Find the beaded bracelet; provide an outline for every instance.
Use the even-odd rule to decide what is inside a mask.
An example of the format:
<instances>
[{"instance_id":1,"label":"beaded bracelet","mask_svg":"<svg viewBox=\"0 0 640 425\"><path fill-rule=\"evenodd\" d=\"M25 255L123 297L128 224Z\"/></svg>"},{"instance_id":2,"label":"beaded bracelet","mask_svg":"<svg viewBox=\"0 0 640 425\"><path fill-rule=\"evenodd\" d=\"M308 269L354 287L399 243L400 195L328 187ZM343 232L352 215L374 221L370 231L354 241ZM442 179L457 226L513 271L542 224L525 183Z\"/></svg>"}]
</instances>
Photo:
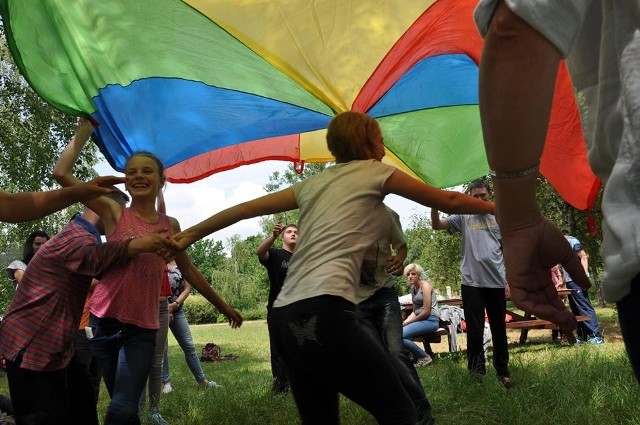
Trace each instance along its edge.
<instances>
[{"instance_id":1,"label":"beaded bracelet","mask_svg":"<svg viewBox=\"0 0 640 425\"><path fill-rule=\"evenodd\" d=\"M501 171L489 170L489 176L496 178L517 178L524 177L537 172L539 167L539 162L533 166L527 169L518 171L509 171L511 172Z\"/></svg>"}]
</instances>

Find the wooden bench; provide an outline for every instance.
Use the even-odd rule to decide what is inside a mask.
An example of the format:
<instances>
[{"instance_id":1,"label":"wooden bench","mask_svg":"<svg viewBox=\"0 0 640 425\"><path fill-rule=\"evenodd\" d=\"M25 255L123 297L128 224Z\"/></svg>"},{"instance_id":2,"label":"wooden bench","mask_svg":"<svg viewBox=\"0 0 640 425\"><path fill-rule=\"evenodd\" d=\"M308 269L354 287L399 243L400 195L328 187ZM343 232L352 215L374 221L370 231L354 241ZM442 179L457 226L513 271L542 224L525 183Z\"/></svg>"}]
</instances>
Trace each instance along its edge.
<instances>
[{"instance_id":1,"label":"wooden bench","mask_svg":"<svg viewBox=\"0 0 640 425\"><path fill-rule=\"evenodd\" d=\"M529 329L559 329L556 325L551 322L533 317L527 314L524 316L515 315L514 320L506 323L506 329L520 329L521 333L519 341L522 345L526 342ZM589 316L576 316L576 320L579 322L587 321L591 320ZM573 335L569 336L567 334L567 338L570 343L575 343L575 338Z\"/></svg>"},{"instance_id":2,"label":"wooden bench","mask_svg":"<svg viewBox=\"0 0 640 425\"><path fill-rule=\"evenodd\" d=\"M441 321L440 323L440 327L435 331L426 335L421 335L414 338L413 337L414 341L421 342L423 343L425 352L433 357L434 353L430 345L432 343L442 343L442 338L444 335L448 339L450 338L449 323ZM449 340L448 342L448 346L450 346Z\"/></svg>"}]
</instances>

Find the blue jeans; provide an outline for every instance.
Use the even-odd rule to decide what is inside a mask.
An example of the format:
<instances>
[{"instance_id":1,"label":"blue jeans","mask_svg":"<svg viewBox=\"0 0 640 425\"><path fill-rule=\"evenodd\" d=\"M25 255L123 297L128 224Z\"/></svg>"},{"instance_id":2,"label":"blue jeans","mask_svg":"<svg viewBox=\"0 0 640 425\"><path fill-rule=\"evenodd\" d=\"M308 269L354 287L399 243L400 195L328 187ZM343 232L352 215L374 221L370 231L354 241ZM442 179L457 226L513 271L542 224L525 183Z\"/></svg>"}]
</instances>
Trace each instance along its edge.
<instances>
[{"instance_id":1,"label":"blue jeans","mask_svg":"<svg viewBox=\"0 0 640 425\"><path fill-rule=\"evenodd\" d=\"M429 334L435 332L439 327L439 318L433 315L429 315L426 319L411 323L403 327L402 333L404 346L413 354L418 358L426 357L427 353L416 344L412 339L412 338Z\"/></svg>"},{"instance_id":2,"label":"blue jeans","mask_svg":"<svg viewBox=\"0 0 640 425\"><path fill-rule=\"evenodd\" d=\"M364 330L377 340L381 341L392 364L400 378L408 394L415 404L418 415L420 421L427 423L431 416L431 406L427 398L415 368L403 343L403 330L401 316L400 305L394 288L381 288L369 298L357 305L357 316Z\"/></svg>"},{"instance_id":3,"label":"blue jeans","mask_svg":"<svg viewBox=\"0 0 640 425\"><path fill-rule=\"evenodd\" d=\"M104 425L119 424L140 424L138 413L138 403L150 371L155 349L157 330L145 329L109 318L101 318L91 315L90 322L94 337L91 341L91 348L100 370L111 399L105 419Z\"/></svg>"},{"instance_id":4,"label":"blue jeans","mask_svg":"<svg viewBox=\"0 0 640 425\"><path fill-rule=\"evenodd\" d=\"M168 326L169 317L168 316L168 305L166 297L161 297L159 303L159 328L156 334L155 348L147 385L148 390L149 410L150 414L159 413L160 395L162 391L163 358L167 342ZM140 398L138 408L139 413L144 412L145 402L145 391L143 387L143 391Z\"/></svg>"},{"instance_id":5,"label":"blue jeans","mask_svg":"<svg viewBox=\"0 0 640 425\"><path fill-rule=\"evenodd\" d=\"M196 352L188 321L184 313L183 308L173 312L173 321L169 324L169 328L176 339L181 348L184 353L186 362L193 375L198 383L203 382L206 378L201 365L200 361ZM163 366L163 382L170 382L169 365L167 351L165 348Z\"/></svg>"},{"instance_id":6,"label":"blue jeans","mask_svg":"<svg viewBox=\"0 0 640 425\"><path fill-rule=\"evenodd\" d=\"M568 296L570 308L574 315L582 315L591 317L589 321L579 322L576 332L578 337L583 341L595 336L596 337L602 337L601 331L596 313L592 305L588 296L588 291L582 288L572 281L566 281L565 283L567 288L572 290L572 293Z\"/></svg>"}]
</instances>

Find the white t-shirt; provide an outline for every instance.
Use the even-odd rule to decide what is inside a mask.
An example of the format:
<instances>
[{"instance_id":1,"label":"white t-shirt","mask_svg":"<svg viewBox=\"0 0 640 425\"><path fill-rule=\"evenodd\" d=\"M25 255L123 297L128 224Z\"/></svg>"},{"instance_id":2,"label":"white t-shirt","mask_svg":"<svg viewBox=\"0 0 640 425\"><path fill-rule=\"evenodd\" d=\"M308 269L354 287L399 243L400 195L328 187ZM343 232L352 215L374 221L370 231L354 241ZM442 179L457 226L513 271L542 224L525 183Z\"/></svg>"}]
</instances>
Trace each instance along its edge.
<instances>
[{"instance_id":1,"label":"white t-shirt","mask_svg":"<svg viewBox=\"0 0 640 425\"><path fill-rule=\"evenodd\" d=\"M580 0L570 1L548 0L505 0L505 4L516 14L551 41L565 55L581 117L584 134L587 144L589 161L594 172L605 184L603 203L603 255L605 266L603 282L604 297L611 302L619 301L630 292L630 282L640 271L640 38L636 21L640 15L640 3L636 0ZM485 33L498 0L480 0L475 13L476 22L481 33Z\"/></svg>"},{"instance_id":2,"label":"white t-shirt","mask_svg":"<svg viewBox=\"0 0 640 425\"><path fill-rule=\"evenodd\" d=\"M298 227L299 241L290 262L287 276L281 291L274 303L274 307L282 307L300 300L322 295L334 295L356 303L356 289L359 282L361 265L366 249L389 232L389 217L384 205L382 187L395 168L374 160L359 160L335 165L292 187L300 212Z\"/></svg>"}]
</instances>

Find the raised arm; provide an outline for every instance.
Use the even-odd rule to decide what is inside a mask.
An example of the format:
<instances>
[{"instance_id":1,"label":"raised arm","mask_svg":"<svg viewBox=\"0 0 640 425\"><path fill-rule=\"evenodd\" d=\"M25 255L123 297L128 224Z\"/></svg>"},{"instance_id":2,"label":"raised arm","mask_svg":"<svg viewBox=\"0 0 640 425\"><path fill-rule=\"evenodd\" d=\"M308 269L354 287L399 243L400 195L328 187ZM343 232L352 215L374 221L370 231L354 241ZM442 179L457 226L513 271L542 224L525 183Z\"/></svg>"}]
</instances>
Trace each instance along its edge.
<instances>
[{"instance_id":1,"label":"raised arm","mask_svg":"<svg viewBox=\"0 0 640 425\"><path fill-rule=\"evenodd\" d=\"M125 182L125 178L109 176L105 176L77 186L44 192L9 193L4 191L0 191L0 220L13 223L38 219L60 210L78 202L84 202L114 192L109 186Z\"/></svg>"},{"instance_id":2,"label":"raised arm","mask_svg":"<svg viewBox=\"0 0 640 425\"><path fill-rule=\"evenodd\" d=\"M564 329L570 330L576 327L575 318L559 301L548 269L559 262L581 286L588 287L589 283L577 258L556 227L541 215L536 201L535 182L548 127L556 76L561 55L557 48L513 12L501 1L496 8L487 33L480 65L479 93L481 118L488 161L492 172L496 203L496 217L501 229L507 280L510 286L512 299L517 306L541 318L552 321Z\"/></svg>"},{"instance_id":3,"label":"raised arm","mask_svg":"<svg viewBox=\"0 0 640 425\"><path fill-rule=\"evenodd\" d=\"M269 256L269 250L282 231L282 226L280 222L277 222L274 227L271 234L263 241L257 249L256 252L260 260L264 261L268 260Z\"/></svg>"},{"instance_id":4,"label":"raised arm","mask_svg":"<svg viewBox=\"0 0 640 425\"><path fill-rule=\"evenodd\" d=\"M53 177L64 187L80 186L83 182L73 175L73 169L78 159L83 148L90 138L93 131L92 123L87 119L83 118L78 118L76 133L70 140L67 146L63 151L53 170ZM121 207L116 201L105 197L99 197L83 203L102 218L105 229L112 229L115 225L120 217ZM123 177L122 182L127 181Z\"/></svg>"},{"instance_id":5,"label":"raised arm","mask_svg":"<svg viewBox=\"0 0 640 425\"><path fill-rule=\"evenodd\" d=\"M277 192L228 208L193 226L180 233L173 235L181 250L185 249L196 241L214 232L227 227L239 221L246 219L264 215L296 209L298 206L292 189L288 188L281 191Z\"/></svg>"}]
</instances>

